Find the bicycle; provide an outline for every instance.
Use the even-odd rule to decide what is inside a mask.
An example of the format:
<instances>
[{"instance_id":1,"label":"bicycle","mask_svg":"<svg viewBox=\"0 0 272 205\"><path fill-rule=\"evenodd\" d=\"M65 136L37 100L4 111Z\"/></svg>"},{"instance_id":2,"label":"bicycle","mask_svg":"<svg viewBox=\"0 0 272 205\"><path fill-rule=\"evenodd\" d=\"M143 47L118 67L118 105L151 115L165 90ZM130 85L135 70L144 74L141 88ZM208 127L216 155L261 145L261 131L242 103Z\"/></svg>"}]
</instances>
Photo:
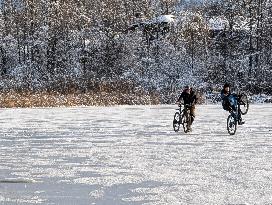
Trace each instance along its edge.
<instances>
[{"instance_id":1,"label":"bicycle","mask_svg":"<svg viewBox=\"0 0 272 205\"><path fill-rule=\"evenodd\" d=\"M175 109L179 111L174 114L173 127L175 132L178 132L180 128L180 125L182 125L185 133L189 132L191 129L191 115L190 113L191 105L184 105L184 106L183 110L181 107L182 107L180 103L179 105L179 109Z\"/></svg>"},{"instance_id":2,"label":"bicycle","mask_svg":"<svg viewBox=\"0 0 272 205\"><path fill-rule=\"evenodd\" d=\"M243 115L247 114L249 107L249 102L246 94L242 93L243 94L237 95L237 113L232 110L231 108L230 112L229 110L230 114L227 119L227 128L228 132L230 135L234 135L236 132L237 128L237 124L242 124L242 119L241 115Z\"/></svg>"}]
</instances>

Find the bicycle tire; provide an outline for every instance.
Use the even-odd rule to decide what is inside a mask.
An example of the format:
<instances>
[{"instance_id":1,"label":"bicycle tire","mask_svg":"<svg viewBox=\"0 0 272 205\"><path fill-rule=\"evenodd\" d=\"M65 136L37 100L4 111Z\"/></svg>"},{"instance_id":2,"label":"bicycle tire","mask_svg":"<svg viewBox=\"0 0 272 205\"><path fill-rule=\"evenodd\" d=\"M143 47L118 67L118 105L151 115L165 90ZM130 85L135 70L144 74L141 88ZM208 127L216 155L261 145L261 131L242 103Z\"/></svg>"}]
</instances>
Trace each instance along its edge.
<instances>
[{"instance_id":1,"label":"bicycle tire","mask_svg":"<svg viewBox=\"0 0 272 205\"><path fill-rule=\"evenodd\" d=\"M227 119L227 128L228 132L230 135L234 135L236 133L237 127L237 122L235 118L232 114L230 114Z\"/></svg>"},{"instance_id":2,"label":"bicycle tire","mask_svg":"<svg viewBox=\"0 0 272 205\"><path fill-rule=\"evenodd\" d=\"M191 124L190 114L187 112L188 113L184 113L187 111L184 111L182 116L181 119L182 119L181 122L182 122L181 124L183 125L183 129L185 133L189 132Z\"/></svg>"},{"instance_id":3,"label":"bicycle tire","mask_svg":"<svg viewBox=\"0 0 272 205\"><path fill-rule=\"evenodd\" d=\"M240 113L243 115L247 114L247 113L249 109L249 103L248 98L246 94L242 94L240 99L239 100L239 105Z\"/></svg>"},{"instance_id":4,"label":"bicycle tire","mask_svg":"<svg viewBox=\"0 0 272 205\"><path fill-rule=\"evenodd\" d=\"M179 112L176 112L174 115L173 124L173 128L175 132L178 132L180 128L181 121L181 117Z\"/></svg>"}]
</instances>

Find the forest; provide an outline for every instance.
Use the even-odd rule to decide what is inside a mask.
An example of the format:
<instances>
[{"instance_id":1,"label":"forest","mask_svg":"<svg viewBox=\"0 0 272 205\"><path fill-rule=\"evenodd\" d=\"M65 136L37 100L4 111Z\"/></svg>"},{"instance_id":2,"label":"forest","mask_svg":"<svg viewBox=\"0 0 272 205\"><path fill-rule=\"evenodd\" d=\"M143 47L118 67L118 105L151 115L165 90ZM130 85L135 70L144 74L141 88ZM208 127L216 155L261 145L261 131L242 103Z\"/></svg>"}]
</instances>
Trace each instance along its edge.
<instances>
[{"instance_id":1,"label":"forest","mask_svg":"<svg viewBox=\"0 0 272 205\"><path fill-rule=\"evenodd\" d=\"M226 0L210 1L162 0L102 0L98 1L82 0L1 0L0 14L0 104L7 107L22 106L83 105L172 103L185 85L189 85L196 89L205 99L206 94L218 92L225 82L229 82L237 92L245 92L250 95L259 94L271 95L272 69L272 0Z\"/></svg>"}]
</instances>

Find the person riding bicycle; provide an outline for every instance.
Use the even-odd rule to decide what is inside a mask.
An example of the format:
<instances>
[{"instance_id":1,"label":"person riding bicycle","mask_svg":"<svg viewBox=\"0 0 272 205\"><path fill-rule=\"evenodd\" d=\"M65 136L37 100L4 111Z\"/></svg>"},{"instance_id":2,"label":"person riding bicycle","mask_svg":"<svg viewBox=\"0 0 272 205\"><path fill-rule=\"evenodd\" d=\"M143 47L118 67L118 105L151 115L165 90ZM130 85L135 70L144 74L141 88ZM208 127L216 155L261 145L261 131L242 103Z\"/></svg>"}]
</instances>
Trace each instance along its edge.
<instances>
[{"instance_id":1,"label":"person riding bicycle","mask_svg":"<svg viewBox=\"0 0 272 205\"><path fill-rule=\"evenodd\" d=\"M182 100L184 101L184 105L189 105L190 107L191 123L192 124L195 118L195 104L197 103L197 99L198 100L196 95L192 88L189 86L185 86L184 90L183 91L179 97L176 103L179 104L180 104Z\"/></svg>"},{"instance_id":2,"label":"person riding bicycle","mask_svg":"<svg viewBox=\"0 0 272 205\"><path fill-rule=\"evenodd\" d=\"M229 83L225 83L222 90L221 91L221 96L223 109L230 112L234 111L233 112L237 114L238 114L239 122L239 124L244 124L244 122L242 122L242 118L240 113L238 112L237 108L237 104L238 98L239 96L234 93L231 93L230 89L230 85Z\"/></svg>"}]
</instances>

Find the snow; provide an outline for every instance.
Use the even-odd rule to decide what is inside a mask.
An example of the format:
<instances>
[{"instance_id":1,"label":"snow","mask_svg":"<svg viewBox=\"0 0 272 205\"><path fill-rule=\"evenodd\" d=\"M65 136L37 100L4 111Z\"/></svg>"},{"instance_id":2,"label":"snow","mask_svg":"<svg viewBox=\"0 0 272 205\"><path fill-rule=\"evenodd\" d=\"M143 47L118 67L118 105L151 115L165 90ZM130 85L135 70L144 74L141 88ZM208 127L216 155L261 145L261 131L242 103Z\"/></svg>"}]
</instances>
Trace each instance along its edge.
<instances>
[{"instance_id":1,"label":"snow","mask_svg":"<svg viewBox=\"0 0 272 205\"><path fill-rule=\"evenodd\" d=\"M258 94L260 95L253 95L250 97L250 101L256 103L272 103L272 96L267 95L263 94Z\"/></svg>"},{"instance_id":2,"label":"snow","mask_svg":"<svg viewBox=\"0 0 272 205\"><path fill-rule=\"evenodd\" d=\"M163 23L170 23L175 21L175 16L173 15L162 15L156 18L156 22Z\"/></svg>"},{"instance_id":3,"label":"snow","mask_svg":"<svg viewBox=\"0 0 272 205\"><path fill-rule=\"evenodd\" d=\"M208 21L208 27L212 30L228 30L230 26L230 24L228 20L223 16L219 16L211 18ZM246 18L245 18L242 16L237 16L235 20L234 21L233 29L237 31L240 30L248 31L251 29L250 26L250 19ZM256 24L253 24L252 27L255 28L256 28Z\"/></svg>"},{"instance_id":4,"label":"snow","mask_svg":"<svg viewBox=\"0 0 272 205\"><path fill-rule=\"evenodd\" d=\"M188 134L181 132L175 133L172 128L172 119L176 109L176 105L142 106L88 107L60 108L12 109L1 109L0 122L1 135L0 140L0 204L98 204L109 205L132 204L172 205L185 204L269 204L272 200L271 194L272 182L272 104L251 104L249 112L244 118L247 123L238 127L237 134L233 136L227 135L226 124L227 112L223 111L220 105L203 105L197 106L197 116L192 133Z\"/></svg>"},{"instance_id":5,"label":"snow","mask_svg":"<svg viewBox=\"0 0 272 205\"><path fill-rule=\"evenodd\" d=\"M157 23L171 23L175 22L175 18L177 18L173 15L162 15L157 17L156 17L146 22L146 23L150 24Z\"/></svg>"},{"instance_id":6,"label":"snow","mask_svg":"<svg viewBox=\"0 0 272 205\"><path fill-rule=\"evenodd\" d=\"M223 17L215 17L210 19L209 18L208 24L210 29L213 30L224 30L228 28L229 26L229 24L228 20Z\"/></svg>"}]
</instances>

